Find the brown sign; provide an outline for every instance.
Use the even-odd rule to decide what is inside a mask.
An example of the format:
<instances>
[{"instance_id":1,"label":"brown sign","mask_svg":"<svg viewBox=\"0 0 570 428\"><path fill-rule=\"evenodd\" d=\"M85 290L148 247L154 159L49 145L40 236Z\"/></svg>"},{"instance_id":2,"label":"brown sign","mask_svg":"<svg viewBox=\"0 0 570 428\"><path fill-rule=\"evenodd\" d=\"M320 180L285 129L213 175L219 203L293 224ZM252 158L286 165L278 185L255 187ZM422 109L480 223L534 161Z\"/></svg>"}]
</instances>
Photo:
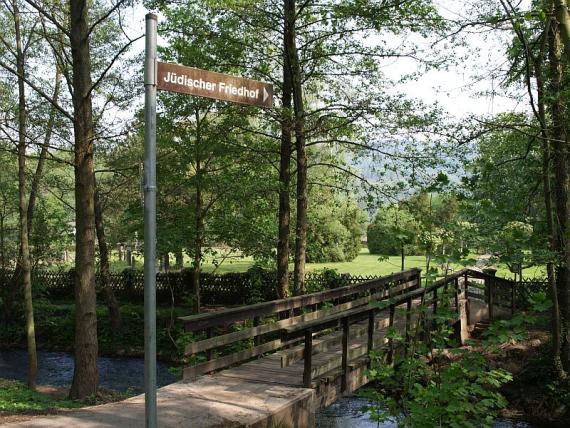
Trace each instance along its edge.
<instances>
[{"instance_id":1,"label":"brown sign","mask_svg":"<svg viewBox=\"0 0 570 428\"><path fill-rule=\"evenodd\" d=\"M189 67L173 64L158 62L157 77L157 89L163 90L233 102L243 104L267 107L273 107L273 86L267 83Z\"/></svg>"}]
</instances>

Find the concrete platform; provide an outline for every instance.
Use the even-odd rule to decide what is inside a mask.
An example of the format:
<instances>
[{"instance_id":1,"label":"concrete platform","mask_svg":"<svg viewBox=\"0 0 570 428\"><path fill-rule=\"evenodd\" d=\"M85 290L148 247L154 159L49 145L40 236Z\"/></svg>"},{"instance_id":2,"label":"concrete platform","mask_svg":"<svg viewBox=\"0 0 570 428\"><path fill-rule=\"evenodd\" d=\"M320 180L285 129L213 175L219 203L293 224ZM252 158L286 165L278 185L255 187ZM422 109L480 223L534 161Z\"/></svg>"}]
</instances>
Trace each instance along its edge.
<instances>
[{"instance_id":1,"label":"concrete platform","mask_svg":"<svg viewBox=\"0 0 570 428\"><path fill-rule=\"evenodd\" d=\"M159 427L194 428L227 427L252 427L283 426L300 428L314 426L314 390L280 385L251 382L216 375L203 377L192 383L176 383L159 389L157 402ZM88 428L119 427L123 428L144 427L144 394L120 402L91 407L62 414L32 419L23 422L1 425L7 427L75 427Z\"/></svg>"}]
</instances>

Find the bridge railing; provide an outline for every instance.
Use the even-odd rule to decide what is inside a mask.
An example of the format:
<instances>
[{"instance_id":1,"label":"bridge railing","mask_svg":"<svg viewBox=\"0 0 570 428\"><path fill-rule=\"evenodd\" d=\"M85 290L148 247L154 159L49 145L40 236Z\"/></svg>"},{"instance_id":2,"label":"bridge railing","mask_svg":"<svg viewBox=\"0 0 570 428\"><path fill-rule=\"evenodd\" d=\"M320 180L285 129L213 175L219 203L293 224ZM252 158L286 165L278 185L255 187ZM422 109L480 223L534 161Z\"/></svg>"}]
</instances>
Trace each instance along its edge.
<instances>
[{"instance_id":1,"label":"bridge railing","mask_svg":"<svg viewBox=\"0 0 570 428\"><path fill-rule=\"evenodd\" d=\"M429 308L433 316L437 314L439 306L447 299L450 308L454 308L458 318L449 322L454 326L457 337L461 335L460 312L460 296L467 300L466 307L466 320L469 324L469 297L483 301L487 304L489 318L494 319L493 308L499 303L514 310L511 300L513 296L513 282L485 273L468 269L463 269L438 280L426 287L411 290L388 299L387 305L379 305L373 302L355 309L338 313L328 317L308 322L300 323L284 328L286 339L304 337L303 360L304 358L303 385L308 388L312 386L314 370L312 365L313 343L315 333L333 328L340 328L342 332L342 355L340 367L341 383L341 391L347 391L348 385L350 337L350 326L364 320L368 319L366 351L362 358L368 364L370 351L379 347L374 344L374 335L376 331L376 317L380 311L387 311L388 321L388 328L394 327L395 315L399 307L405 305L404 343L406 344L404 352L408 351L408 344L413 323L412 312L418 308L413 309L413 302L419 300L420 308ZM394 350L394 342L389 338L386 342L387 352L387 362L392 362ZM474 289L483 289L483 293L475 293ZM387 296L377 300L387 300Z\"/></svg>"},{"instance_id":2,"label":"bridge railing","mask_svg":"<svg viewBox=\"0 0 570 428\"><path fill-rule=\"evenodd\" d=\"M420 286L420 269L413 269L358 284L321 292L210 313L179 318L184 322L187 331L205 331L208 338L186 345L186 355L191 357L205 352L207 361L197 363L184 369L184 380L190 380L202 374L225 368L266 353L276 351L290 345L303 344L302 355L304 360L303 385L310 387L317 372L312 366L313 344L314 336L322 332L330 332L340 328L342 332L342 357L340 367L342 377L341 390L346 390L348 379L350 326L368 319L366 358L374 346L374 335L377 330L376 316L382 311L387 315L388 327L394 326L396 310L405 304L405 337L408 338L412 327L412 304L419 299L421 307L428 307L434 315L438 312L438 306L444 303L444 299L450 299L459 317L460 307L459 302L461 294L465 299L476 299L487 304L489 317L494 319L494 307L507 306L514 312L514 290L512 282L482 272L466 269L453 273L425 287ZM241 343L241 350L214 358L213 351L237 345ZM388 339L388 360L393 359L394 343ZM241 322L241 330L227 332L229 325ZM378 305L377 301L386 301L387 305ZM466 308L469 321L469 303Z\"/></svg>"},{"instance_id":3,"label":"bridge railing","mask_svg":"<svg viewBox=\"0 0 570 428\"><path fill-rule=\"evenodd\" d=\"M295 324L319 319L368 304L372 300L391 297L420 288L421 270L413 269L356 284L319 292L229 309L217 312L200 314L178 318L184 323L186 331L195 332L205 332L205 339L188 344L185 349L185 355L191 357L195 364L184 369L184 379L191 379L202 374L225 368L252 358L299 342L299 339L284 340L281 333L284 328ZM228 352L228 348L231 353L216 357L216 349ZM228 331L231 326L241 326L238 331ZM198 358L204 354L207 361L200 362ZM235 352L231 352L232 347L242 349Z\"/></svg>"}]
</instances>

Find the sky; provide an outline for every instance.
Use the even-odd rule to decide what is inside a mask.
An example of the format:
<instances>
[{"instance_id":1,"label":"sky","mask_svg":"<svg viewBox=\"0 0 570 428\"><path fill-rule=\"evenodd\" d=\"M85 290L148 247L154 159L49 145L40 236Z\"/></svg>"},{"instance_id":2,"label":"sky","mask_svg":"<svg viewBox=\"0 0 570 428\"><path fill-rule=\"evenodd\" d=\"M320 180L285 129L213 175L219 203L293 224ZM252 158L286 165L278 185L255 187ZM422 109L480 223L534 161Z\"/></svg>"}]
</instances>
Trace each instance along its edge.
<instances>
[{"instance_id":1,"label":"sky","mask_svg":"<svg viewBox=\"0 0 570 428\"><path fill-rule=\"evenodd\" d=\"M437 102L446 111L452 116L461 117L471 114L482 115L488 115L506 111L521 110L527 110L526 104L501 95L497 87L499 83L499 78L492 78L493 72L504 67L506 61L505 50L505 44L508 40L509 35L500 35L494 32L492 36L485 38L479 34L463 33L467 44L467 48L460 48L456 51L464 60L443 70L430 70L415 81L410 81L398 88L405 93L418 98L427 103ZM463 18L463 14L474 0L434 0L443 18L455 20ZM400 59L383 69L390 78L396 79L402 74L418 68L411 60ZM494 93L494 95L480 95L484 93Z\"/></svg>"},{"instance_id":2,"label":"sky","mask_svg":"<svg viewBox=\"0 0 570 428\"><path fill-rule=\"evenodd\" d=\"M459 64L450 66L445 70L432 70L422 74L419 78L399 85L394 89L421 100L429 104L436 102L451 116L462 117L472 114L480 115L495 114L503 111L528 110L527 104L499 95L481 95L481 93L490 93L498 85L498 81L488 76L494 68L500 67L505 62L504 45L505 40L496 39L498 35L494 32L495 39L487 39L477 34L464 34L468 48L459 49L458 53L466 59ZM476 0L434 0L442 16L447 19L463 19L470 6ZM382 68L387 77L396 80L402 75L417 70L417 64L411 60L399 59L384 63ZM131 36L144 33L144 16L146 12L142 5L138 3L126 14L126 24L131 28ZM135 45L134 52L141 52L144 48L144 41L142 40ZM417 43L423 43L420 38Z\"/></svg>"}]
</instances>

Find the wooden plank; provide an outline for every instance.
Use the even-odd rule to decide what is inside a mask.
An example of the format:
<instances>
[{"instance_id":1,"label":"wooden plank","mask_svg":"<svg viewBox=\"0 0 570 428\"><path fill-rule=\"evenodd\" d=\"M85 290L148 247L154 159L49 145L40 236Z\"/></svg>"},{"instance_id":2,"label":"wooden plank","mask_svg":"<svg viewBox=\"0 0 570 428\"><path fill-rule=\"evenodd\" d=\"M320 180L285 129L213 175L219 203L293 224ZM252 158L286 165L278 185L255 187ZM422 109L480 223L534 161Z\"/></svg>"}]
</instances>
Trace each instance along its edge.
<instances>
[{"instance_id":1,"label":"wooden plank","mask_svg":"<svg viewBox=\"0 0 570 428\"><path fill-rule=\"evenodd\" d=\"M243 307L233 308L222 311L204 314L200 314L177 318L185 323L187 331L191 331L202 330L210 327L253 318L256 316L262 316L316 304L338 298L344 297L363 292L387 285L396 281L401 281L410 280L418 276L420 269L412 269L407 271L401 272L361 283L310 294L260 303Z\"/></svg>"},{"instance_id":2,"label":"wooden plank","mask_svg":"<svg viewBox=\"0 0 570 428\"><path fill-rule=\"evenodd\" d=\"M270 352L283 346L281 338L247 350L242 351L199 364L195 366L185 368L183 374L184 380L193 379L202 374L230 366L237 363L267 352Z\"/></svg>"},{"instance_id":3,"label":"wooden plank","mask_svg":"<svg viewBox=\"0 0 570 428\"><path fill-rule=\"evenodd\" d=\"M237 379L248 381L258 382L291 386L302 386L302 382L301 375L295 376L286 375L284 376L279 376L273 373L267 373L258 369L257 370L251 369L246 370L232 371L225 370L218 375L222 376Z\"/></svg>"},{"instance_id":4,"label":"wooden plank","mask_svg":"<svg viewBox=\"0 0 570 428\"><path fill-rule=\"evenodd\" d=\"M205 351L211 349L254 337L276 331L299 322L305 322L314 320L367 304L370 300L386 298L389 294L386 290L371 296L362 298L333 307L309 313L275 322L262 325L214 337L200 341L188 344L185 349L185 355L189 355Z\"/></svg>"},{"instance_id":5,"label":"wooden plank","mask_svg":"<svg viewBox=\"0 0 570 428\"><path fill-rule=\"evenodd\" d=\"M311 372L312 360L312 333L310 329L305 332L304 351L304 361L303 380L303 384L306 388L310 388L312 380Z\"/></svg>"},{"instance_id":6,"label":"wooden plank","mask_svg":"<svg viewBox=\"0 0 570 428\"><path fill-rule=\"evenodd\" d=\"M342 342L342 332L337 331L317 338L313 338L313 353L326 352L332 349L336 346L340 346ZM280 351L279 351L274 355L280 355L281 367L286 367L303 358L303 345ZM351 338L356 339L360 338L367 333L367 327L363 324L357 323L352 325ZM376 326L374 334L381 332L388 326L388 318L384 318L375 321Z\"/></svg>"}]
</instances>

